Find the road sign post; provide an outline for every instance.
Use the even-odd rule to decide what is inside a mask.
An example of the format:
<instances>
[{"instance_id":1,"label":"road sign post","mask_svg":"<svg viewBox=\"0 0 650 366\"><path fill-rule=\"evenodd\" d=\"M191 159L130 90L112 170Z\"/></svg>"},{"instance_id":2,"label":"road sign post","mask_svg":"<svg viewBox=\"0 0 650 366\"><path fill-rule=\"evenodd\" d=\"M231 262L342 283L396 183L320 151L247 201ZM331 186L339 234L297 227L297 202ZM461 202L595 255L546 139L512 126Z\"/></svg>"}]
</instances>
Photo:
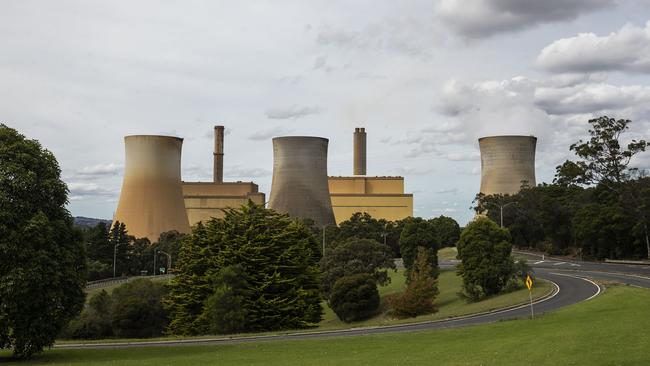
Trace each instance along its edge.
<instances>
[{"instance_id":1,"label":"road sign post","mask_svg":"<svg viewBox=\"0 0 650 366\"><path fill-rule=\"evenodd\" d=\"M534 315L532 299L532 290L533 282L530 276L528 274L525 281L525 283L529 291L529 295L531 312L531 319L534 319Z\"/></svg>"}]
</instances>

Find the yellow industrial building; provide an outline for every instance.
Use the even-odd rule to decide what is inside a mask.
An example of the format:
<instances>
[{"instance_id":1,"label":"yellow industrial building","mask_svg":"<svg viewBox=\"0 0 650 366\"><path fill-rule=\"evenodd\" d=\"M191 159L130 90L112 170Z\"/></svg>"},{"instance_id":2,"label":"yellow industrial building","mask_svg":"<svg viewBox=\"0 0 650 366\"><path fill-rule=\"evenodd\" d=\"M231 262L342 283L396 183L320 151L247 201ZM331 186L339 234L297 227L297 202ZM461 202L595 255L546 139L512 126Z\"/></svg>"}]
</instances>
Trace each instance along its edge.
<instances>
[{"instance_id":1,"label":"yellow industrial building","mask_svg":"<svg viewBox=\"0 0 650 366\"><path fill-rule=\"evenodd\" d=\"M404 178L397 176L366 176L366 135L365 128L356 128L353 137L354 153L353 176L330 176L328 179L331 202L337 224L350 218L353 214L358 212L370 214L373 218L394 221L413 216L413 194L404 194Z\"/></svg>"},{"instance_id":2,"label":"yellow industrial building","mask_svg":"<svg viewBox=\"0 0 650 366\"><path fill-rule=\"evenodd\" d=\"M214 217L220 218L224 216L222 209L227 207L236 208L246 204L250 200L257 204L265 204L265 194L260 192L257 184L250 182L223 182L223 166L224 126L215 126L215 130L213 173L213 182L182 182L182 190L185 208L190 226L193 226L200 221L204 221Z\"/></svg>"},{"instance_id":3,"label":"yellow industrial building","mask_svg":"<svg viewBox=\"0 0 650 366\"><path fill-rule=\"evenodd\" d=\"M348 219L356 212L368 213L374 218L378 219L382 218L391 221L399 220L413 215L413 194L404 194L404 177L368 177L364 176L336 177L331 176L328 180L331 200L337 224Z\"/></svg>"},{"instance_id":4,"label":"yellow industrial building","mask_svg":"<svg viewBox=\"0 0 650 366\"><path fill-rule=\"evenodd\" d=\"M258 191L258 185L252 182L182 182L183 196L189 224L192 226L201 221L206 221L213 217L220 218L224 216L222 209L228 207L237 208L245 204L250 200L257 204L263 205L265 201L265 194Z\"/></svg>"}]
</instances>

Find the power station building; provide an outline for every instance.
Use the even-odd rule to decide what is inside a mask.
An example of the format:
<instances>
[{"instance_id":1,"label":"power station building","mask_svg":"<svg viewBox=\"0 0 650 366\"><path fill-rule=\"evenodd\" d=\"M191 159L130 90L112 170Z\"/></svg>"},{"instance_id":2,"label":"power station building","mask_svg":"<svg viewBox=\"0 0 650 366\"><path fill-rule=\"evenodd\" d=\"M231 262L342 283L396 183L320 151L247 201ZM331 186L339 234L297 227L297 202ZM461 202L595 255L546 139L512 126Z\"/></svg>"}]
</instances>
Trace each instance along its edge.
<instances>
[{"instance_id":1,"label":"power station building","mask_svg":"<svg viewBox=\"0 0 650 366\"><path fill-rule=\"evenodd\" d=\"M533 136L526 136L506 135L504 136L493 136L478 138L481 157L481 177L480 192L486 195L499 194L515 194L519 192L522 185L536 186L535 173L535 154L537 138Z\"/></svg>"},{"instance_id":2,"label":"power station building","mask_svg":"<svg viewBox=\"0 0 650 366\"><path fill-rule=\"evenodd\" d=\"M252 182L223 182L223 175L224 147L224 126L214 126L213 182L182 182L182 191L185 208L191 227L200 221L204 221L213 217L222 218L224 215L221 209L228 207L237 208L245 204L250 200L257 204L265 204L265 194L260 192L258 185Z\"/></svg>"},{"instance_id":3,"label":"power station building","mask_svg":"<svg viewBox=\"0 0 650 366\"><path fill-rule=\"evenodd\" d=\"M365 128L355 128L353 139L353 176L328 176L328 182L331 202L337 224L348 219L356 212L369 213L373 218L393 221L402 219L413 215L413 195L404 193L404 178L400 176L366 176L366 144L367 136Z\"/></svg>"},{"instance_id":4,"label":"power station building","mask_svg":"<svg viewBox=\"0 0 650 366\"><path fill-rule=\"evenodd\" d=\"M190 232L190 228L185 208L181 183L181 154L183 139L169 136L141 135L125 136L125 171L118 205L113 220L125 223L129 233L139 238L147 237L152 242L157 241L162 232L174 230L184 233Z\"/></svg>"}]
</instances>

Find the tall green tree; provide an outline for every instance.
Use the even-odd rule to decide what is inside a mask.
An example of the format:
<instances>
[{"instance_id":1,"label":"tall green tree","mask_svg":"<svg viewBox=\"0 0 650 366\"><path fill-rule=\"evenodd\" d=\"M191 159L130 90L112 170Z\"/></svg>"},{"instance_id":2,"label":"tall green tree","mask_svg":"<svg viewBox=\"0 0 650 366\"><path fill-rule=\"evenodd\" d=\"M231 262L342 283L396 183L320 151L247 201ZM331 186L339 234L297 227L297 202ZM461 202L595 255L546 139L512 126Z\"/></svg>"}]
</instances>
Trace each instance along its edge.
<instances>
[{"instance_id":1,"label":"tall green tree","mask_svg":"<svg viewBox=\"0 0 650 366\"><path fill-rule=\"evenodd\" d=\"M484 218L478 218L468 224L461 234L458 244L458 257L461 261L457 268L457 272L463 279L463 287L465 295L470 299L476 301L486 297L498 294L504 289L515 272L514 261L511 256L511 239L507 229L501 228L491 220Z\"/></svg>"},{"instance_id":2,"label":"tall green tree","mask_svg":"<svg viewBox=\"0 0 650 366\"><path fill-rule=\"evenodd\" d=\"M439 292L437 284L437 279L431 277L431 270L429 261L427 257L427 251L424 247L419 247L411 275L411 280L408 284L406 290L402 293L389 297L389 301L392 315L400 318L413 317L420 315L433 313L437 311L437 307L435 303L435 298Z\"/></svg>"},{"instance_id":3,"label":"tall green tree","mask_svg":"<svg viewBox=\"0 0 650 366\"><path fill-rule=\"evenodd\" d=\"M437 254L439 247L439 240L434 227L431 222L420 218L411 218L405 222L400 238L400 249L403 261L406 271L407 279L410 279L410 274L417 255L418 247L426 248L427 252L427 257L430 265L432 278L437 278L438 274L438 259Z\"/></svg>"},{"instance_id":4,"label":"tall green tree","mask_svg":"<svg viewBox=\"0 0 650 366\"><path fill-rule=\"evenodd\" d=\"M56 336L67 322L80 312L85 299L86 264L85 249L80 232L73 227L73 220L66 208L68 190L60 175L60 169L55 156L36 141L27 139L12 128L0 123L0 348L11 348L16 357L25 357L41 351L45 347L52 345Z\"/></svg>"},{"instance_id":5,"label":"tall green tree","mask_svg":"<svg viewBox=\"0 0 650 366\"><path fill-rule=\"evenodd\" d=\"M206 311L205 302L216 291L209 281L225 267L239 265L243 268L242 276L248 288L242 306L246 311L248 321L246 331L261 331L307 327L320 321L322 310L318 279L319 244L308 227L296 220L250 202L239 209L224 209L224 218L210 220L194 229L191 235L185 239L181 248L178 274L172 281L170 295L164 300L171 319L169 332L175 334L193 334L209 332L210 326L206 321L210 317L201 315Z\"/></svg>"}]
</instances>

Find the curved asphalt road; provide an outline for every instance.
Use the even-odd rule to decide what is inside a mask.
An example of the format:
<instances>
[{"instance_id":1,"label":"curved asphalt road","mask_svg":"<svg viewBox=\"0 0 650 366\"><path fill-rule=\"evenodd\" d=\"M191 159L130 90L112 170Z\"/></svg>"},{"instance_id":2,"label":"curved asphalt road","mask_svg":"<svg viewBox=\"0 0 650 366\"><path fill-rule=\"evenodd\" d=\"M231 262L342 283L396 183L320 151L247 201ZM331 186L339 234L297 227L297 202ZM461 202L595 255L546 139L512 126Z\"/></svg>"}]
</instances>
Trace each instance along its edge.
<instances>
[{"instance_id":1,"label":"curved asphalt road","mask_svg":"<svg viewBox=\"0 0 650 366\"><path fill-rule=\"evenodd\" d=\"M227 344L250 342L338 337L405 332L456 327L488 323L507 319L520 318L530 316L530 308L528 304L517 307L490 313L451 319L428 322L390 326L358 328L320 332L310 332L230 338L224 337L220 338L138 342L132 343L74 344L55 345L54 348L109 348L165 346ZM650 278L634 277L613 273L604 273L603 268L589 268L597 271L567 270L534 266L537 277L547 279L556 285L556 289L550 297L534 303L534 314L541 314L589 299L600 293L601 289L586 277L605 280L613 280L638 286L650 288ZM441 263L441 267L448 267L453 263Z\"/></svg>"}]
</instances>

